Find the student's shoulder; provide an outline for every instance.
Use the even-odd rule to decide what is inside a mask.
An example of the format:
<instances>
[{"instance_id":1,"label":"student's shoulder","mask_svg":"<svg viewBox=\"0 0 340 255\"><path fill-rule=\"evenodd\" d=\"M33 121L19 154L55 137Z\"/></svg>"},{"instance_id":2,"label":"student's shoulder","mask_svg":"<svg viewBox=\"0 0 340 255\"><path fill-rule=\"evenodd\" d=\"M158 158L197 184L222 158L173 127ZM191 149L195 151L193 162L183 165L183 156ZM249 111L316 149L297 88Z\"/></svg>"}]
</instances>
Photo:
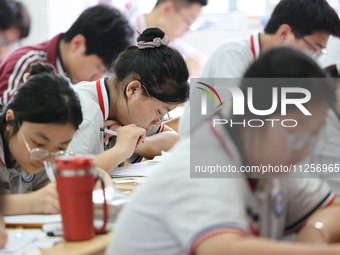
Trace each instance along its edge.
<instances>
[{"instance_id":1,"label":"student's shoulder","mask_svg":"<svg viewBox=\"0 0 340 255\"><path fill-rule=\"evenodd\" d=\"M250 49L250 44L249 39L245 38L239 38L237 39L233 39L224 41L219 44L214 51L215 54L219 54L219 55L227 53L231 51L237 52L241 52L240 53L245 51L245 49Z\"/></svg>"},{"instance_id":2,"label":"student's shoulder","mask_svg":"<svg viewBox=\"0 0 340 255\"><path fill-rule=\"evenodd\" d=\"M92 97L96 95L97 93L96 85L96 81L83 81L73 85L74 90L77 92L80 97L86 97L90 96Z\"/></svg>"}]
</instances>

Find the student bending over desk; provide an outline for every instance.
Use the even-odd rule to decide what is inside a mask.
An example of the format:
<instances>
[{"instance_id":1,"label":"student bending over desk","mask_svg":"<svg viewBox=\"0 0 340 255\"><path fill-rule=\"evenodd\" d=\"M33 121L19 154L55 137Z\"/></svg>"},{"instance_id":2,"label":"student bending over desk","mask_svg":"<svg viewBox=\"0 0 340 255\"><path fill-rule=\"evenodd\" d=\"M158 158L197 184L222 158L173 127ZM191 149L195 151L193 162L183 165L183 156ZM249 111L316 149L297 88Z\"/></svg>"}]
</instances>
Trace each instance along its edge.
<instances>
[{"instance_id":1,"label":"student bending over desk","mask_svg":"<svg viewBox=\"0 0 340 255\"><path fill-rule=\"evenodd\" d=\"M118 56L113 65L115 75L110 78L104 78L94 82L84 82L77 84L74 89L78 92L81 103L84 119L70 145L70 150L80 153L88 153L95 154L95 162L97 166L109 172L120 163L127 159L132 163L138 162L144 157L149 159L171 148L179 139L179 135L174 131L163 124L171 110L188 99L189 91L188 79L189 75L184 59L178 51L168 46L168 40L159 28L148 28L137 38L138 46L131 46ZM118 132L117 140L113 136L104 151L104 143L108 136L104 138L104 134L100 129L106 127ZM146 132L144 143L140 143L145 137Z\"/></svg>"},{"instance_id":2,"label":"student bending over desk","mask_svg":"<svg viewBox=\"0 0 340 255\"><path fill-rule=\"evenodd\" d=\"M165 160L143 186L138 189L119 217L107 255L139 254L156 255L184 254L209 255L247 255L251 254L272 255L297 255L306 254L311 255L340 254L340 244L328 244L340 241L340 230L339 226L340 202L325 183L318 179L310 178L287 178L270 174L261 179L258 173L235 173L233 178L190 178L190 163L209 158L216 164L235 167L268 165L277 166L288 166L301 160L308 155L312 141L322 127L330 103L334 101L334 89L325 79L314 79L308 83L301 83L300 87L309 90L311 94L310 100L303 105L311 112L312 116L305 115L296 107L288 105L286 115L281 115L281 102L273 113L265 116L256 115L256 119L278 119L274 127L267 121L262 128L239 125L218 125L214 127L210 121L204 121L174 148L172 155ZM253 63L245 74L245 78L254 77L299 77L322 78L327 77L326 73L305 53L289 48L277 48L269 51ZM262 93L253 98L256 109L268 109L272 104L272 91L275 86L279 92L282 88L296 87L295 83L281 82L262 83L256 84L253 89ZM230 119L230 109L222 108L212 119ZM295 241L288 243L279 240L286 234L292 233L300 230ZM298 125L290 128L280 125L281 119L297 119ZM247 120L255 118L248 108L243 116L232 115L236 122L243 118ZM245 96L250 86L242 80L241 89ZM290 98L302 95L294 93ZM223 177L231 177L227 174Z\"/></svg>"},{"instance_id":3,"label":"student bending over desk","mask_svg":"<svg viewBox=\"0 0 340 255\"><path fill-rule=\"evenodd\" d=\"M32 74L28 79L18 90L8 104L4 106L0 116L1 137L0 141L0 178L3 189L3 200L4 204L3 215L42 213L59 213L59 201L55 183L49 183L48 177L43 169L43 161L48 160L53 163L55 155L65 152L76 130L82 121L81 108L78 97L65 78L51 73L40 73L39 68L43 72L53 71L52 67L48 70L39 63L32 66L31 70Z\"/></svg>"}]
</instances>

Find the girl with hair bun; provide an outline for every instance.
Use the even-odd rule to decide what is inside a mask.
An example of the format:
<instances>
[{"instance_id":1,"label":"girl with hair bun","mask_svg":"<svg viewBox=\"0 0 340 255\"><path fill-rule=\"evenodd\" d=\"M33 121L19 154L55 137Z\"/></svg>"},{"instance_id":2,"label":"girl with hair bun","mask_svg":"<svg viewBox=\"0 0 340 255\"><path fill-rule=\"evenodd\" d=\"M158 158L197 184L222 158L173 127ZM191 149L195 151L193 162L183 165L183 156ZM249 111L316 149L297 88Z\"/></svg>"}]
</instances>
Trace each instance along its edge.
<instances>
[{"instance_id":1,"label":"girl with hair bun","mask_svg":"<svg viewBox=\"0 0 340 255\"><path fill-rule=\"evenodd\" d=\"M70 86L66 79L58 75L53 74L54 69L47 65L37 63L31 66L31 74L25 82L11 99L8 104L4 106L0 115L0 180L2 185L3 211L3 215L42 213L59 213L59 201L55 183L50 183L45 171L41 171L44 166L43 161L47 160L53 163L55 155L65 153L74 133L82 121L82 114L79 100L75 92Z\"/></svg>"},{"instance_id":2,"label":"girl with hair bun","mask_svg":"<svg viewBox=\"0 0 340 255\"><path fill-rule=\"evenodd\" d=\"M178 104L185 102L189 98L188 70L184 60L180 53L175 49L168 47L169 39L164 36L164 32L158 28L148 28L137 38L137 46L131 46L121 53L113 64L113 71L115 75L110 78L106 77L95 82L83 82L74 87L78 93L81 102L84 119L69 147L77 153L90 153L95 154L95 162L97 166L108 172L120 163L127 159L132 163L140 161L143 157L152 158L171 148L179 138L177 133L165 125L164 121L168 119L168 112L175 108ZM117 137L105 134L100 129L107 128L118 133ZM104 141L107 145L104 149Z\"/></svg>"}]
</instances>

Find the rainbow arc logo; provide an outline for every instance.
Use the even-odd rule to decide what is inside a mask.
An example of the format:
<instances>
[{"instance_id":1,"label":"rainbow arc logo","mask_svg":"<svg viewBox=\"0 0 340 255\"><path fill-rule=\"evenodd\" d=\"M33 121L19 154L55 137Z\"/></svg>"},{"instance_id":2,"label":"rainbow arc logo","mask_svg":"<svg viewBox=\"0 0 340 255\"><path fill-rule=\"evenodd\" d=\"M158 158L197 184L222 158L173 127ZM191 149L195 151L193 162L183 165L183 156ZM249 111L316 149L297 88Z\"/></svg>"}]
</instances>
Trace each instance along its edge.
<instances>
[{"instance_id":1,"label":"rainbow arc logo","mask_svg":"<svg viewBox=\"0 0 340 255\"><path fill-rule=\"evenodd\" d=\"M206 94L202 94L201 101L201 114L203 115L207 115L207 93L212 99L215 105L215 107L221 106L222 104L221 98L220 97L216 90L211 86L205 83L201 82L195 82L197 83L206 87L207 88L197 87L196 88L201 90L205 92ZM215 97L217 97L219 104L218 103Z\"/></svg>"}]
</instances>

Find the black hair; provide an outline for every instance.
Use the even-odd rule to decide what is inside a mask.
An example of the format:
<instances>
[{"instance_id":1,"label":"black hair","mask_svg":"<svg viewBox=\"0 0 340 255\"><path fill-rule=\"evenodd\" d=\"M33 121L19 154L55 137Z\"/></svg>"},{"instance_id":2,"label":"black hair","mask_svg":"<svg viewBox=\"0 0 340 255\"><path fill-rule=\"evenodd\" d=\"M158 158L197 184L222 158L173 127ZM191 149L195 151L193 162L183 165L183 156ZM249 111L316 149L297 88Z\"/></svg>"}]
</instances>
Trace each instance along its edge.
<instances>
[{"instance_id":1,"label":"black hair","mask_svg":"<svg viewBox=\"0 0 340 255\"><path fill-rule=\"evenodd\" d=\"M331 80L327 72L322 69L312 58L302 51L287 47L278 47L269 51L250 66L244 75L240 87L246 99L248 92L248 87L253 87L253 104L256 109L269 109L272 104L272 86L277 87L280 92L280 87L297 87L307 89L311 94L311 98L308 103L318 102L326 99L332 107L336 100L334 88L331 83ZM248 107L245 107L245 119L255 117L249 110ZM298 98L302 96L297 93L290 93L290 98ZM272 115L281 112L281 105L279 101L276 111ZM256 115L257 119L268 118L268 116L260 116ZM287 110L294 106L288 105ZM279 83L277 78L281 78Z\"/></svg>"},{"instance_id":2,"label":"black hair","mask_svg":"<svg viewBox=\"0 0 340 255\"><path fill-rule=\"evenodd\" d=\"M76 35L81 34L86 38L86 50L85 54L89 55L92 54L98 55L102 60L105 65L108 69L119 53L132 44L134 35L134 32L130 26L128 21L124 15L118 10L112 7L105 5L96 5L85 10L78 18L64 35L63 39L67 42L70 42Z\"/></svg>"},{"instance_id":3,"label":"black hair","mask_svg":"<svg viewBox=\"0 0 340 255\"><path fill-rule=\"evenodd\" d=\"M35 123L55 123L62 124L71 123L77 130L82 121L82 113L79 99L76 93L67 80L62 76L51 73L54 69L49 68L47 64L45 64L46 69L41 63L36 63L31 66L31 72L35 75L30 75L28 79L16 92L7 105L4 106L0 115L0 126L3 133L7 124L13 126L13 130L12 137L19 129L19 125L24 121ZM6 121L6 111L12 109L15 115L15 120Z\"/></svg>"},{"instance_id":4,"label":"black hair","mask_svg":"<svg viewBox=\"0 0 340 255\"><path fill-rule=\"evenodd\" d=\"M30 16L26 7L20 2L19 2L12 0L0 0L0 30L6 30L13 26L14 27L18 28L20 31L20 38L24 38L28 36L30 29Z\"/></svg>"},{"instance_id":5,"label":"black hair","mask_svg":"<svg viewBox=\"0 0 340 255\"><path fill-rule=\"evenodd\" d=\"M156 47L139 49L137 46L131 46L118 56L113 65L113 69L115 73L120 87L118 91L125 91L127 82L134 79L140 81L147 89L150 95L151 96L163 102L170 103L181 103L186 101L189 96L189 86L188 82L189 74L186 64L181 54L176 50L170 47L163 45ZM137 42L152 42L154 38L164 38L164 32L158 28L147 28L137 39ZM144 90L144 94L147 95L147 94Z\"/></svg>"},{"instance_id":6,"label":"black hair","mask_svg":"<svg viewBox=\"0 0 340 255\"><path fill-rule=\"evenodd\" d=\"M192 4L197 3L203 6L206 6L208 2L208 0L170 0L173 2L178 5L183 6L187 6ZM158 0L155 5L155 7L164 2L170 1L168 0Z\"/></svg>"},{"instance_id":7,"label":"black hair","mask_svg":"<svg viewBox=\"0 0 340 255\"><path fill-rule=\"evenodd\" d=\"M287 24L302 36L313 34L315 32L326 32L337 37L340 37L340 21L338 16L334 9L330 6L326 0L282 0L277 4L264 30L268 34L274 34L282 24Z\"/></svg>"}]
</instances>

